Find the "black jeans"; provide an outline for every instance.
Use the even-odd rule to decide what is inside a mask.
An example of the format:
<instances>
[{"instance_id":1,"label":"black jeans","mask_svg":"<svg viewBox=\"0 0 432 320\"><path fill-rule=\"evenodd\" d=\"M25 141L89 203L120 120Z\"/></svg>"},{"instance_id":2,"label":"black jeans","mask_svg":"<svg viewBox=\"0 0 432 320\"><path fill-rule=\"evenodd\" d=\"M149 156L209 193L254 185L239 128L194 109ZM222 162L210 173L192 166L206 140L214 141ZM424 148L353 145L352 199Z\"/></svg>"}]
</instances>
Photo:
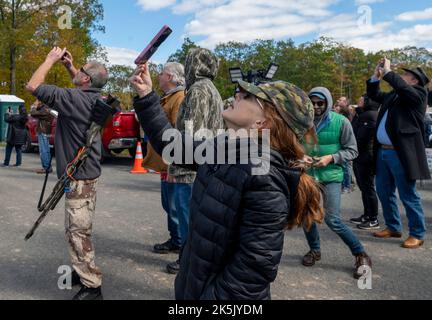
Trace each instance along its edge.
<instances>
[{"instance_id":1,"label":"black jeans","mask_svg":"<svg viewBox=\"0 0 432 320\"><path fill-rule=\"evenodd\" d=\"M354 172L357 182L362 194L362 200L364 208L364 216L370 220L376 220L378 216L378 199L375 186L375 176L373 171L372 164L363 164L354 162Z\"/></svg>"}]
</instances>

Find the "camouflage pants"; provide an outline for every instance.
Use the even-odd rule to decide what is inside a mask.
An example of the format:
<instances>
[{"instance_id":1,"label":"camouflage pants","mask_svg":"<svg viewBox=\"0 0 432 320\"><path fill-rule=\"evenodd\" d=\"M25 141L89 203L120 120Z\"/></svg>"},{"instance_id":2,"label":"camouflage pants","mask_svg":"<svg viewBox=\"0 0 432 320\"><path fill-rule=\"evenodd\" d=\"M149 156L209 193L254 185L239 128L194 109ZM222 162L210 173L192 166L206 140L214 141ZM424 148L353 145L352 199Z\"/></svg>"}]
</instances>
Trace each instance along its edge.
<instances>
[{"instance_id":1,"label":"camouflage pants","mask_svg":"<svg viewBox=\"0 0 432 320\"><path fill-rule=\"evenodd\" d=\"M83 284L90 288L96 288L102 285L102 274L100 270L95 264L95 253L91 238L92 236L92 227L96 204L96 191L97 179L88 181L77 181L71 182L70 191L66 194L65 213L65 220L66 238L73 268L79 275Z\"/></svg>"}]
</instances>

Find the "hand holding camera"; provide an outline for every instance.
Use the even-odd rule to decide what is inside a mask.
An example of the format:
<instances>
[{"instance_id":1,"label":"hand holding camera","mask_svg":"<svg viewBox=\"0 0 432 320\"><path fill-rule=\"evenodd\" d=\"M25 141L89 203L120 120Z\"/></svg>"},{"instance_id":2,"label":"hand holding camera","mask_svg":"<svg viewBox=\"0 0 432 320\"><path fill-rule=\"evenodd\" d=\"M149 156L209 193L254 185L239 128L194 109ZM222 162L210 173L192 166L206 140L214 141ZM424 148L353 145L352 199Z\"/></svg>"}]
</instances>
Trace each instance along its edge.
<instances>
[{"instance_id":1,"label":"hand holding camera","mask_svg":"<svg viewBox=\"0 0 432 320\"><path fill-rule=\"evenodd\" d=\"M62 64L68 69L72 68L73 66L73 59L72 54L68 51L67 50L61 59Z\"/></svg>"},{"instance_id":2,"label":"hand holding camera","mask_svg":"<svg viewBox=\"0 0 432 320\"><path fill-rule=\"evenodd\" d=\"M65 54L67 51L67 49L66 48L62 49L58 47L54 47L47 56L46 59L46 61L51 63L53 65L62 59Z\"/></svg>"}]
</instances>

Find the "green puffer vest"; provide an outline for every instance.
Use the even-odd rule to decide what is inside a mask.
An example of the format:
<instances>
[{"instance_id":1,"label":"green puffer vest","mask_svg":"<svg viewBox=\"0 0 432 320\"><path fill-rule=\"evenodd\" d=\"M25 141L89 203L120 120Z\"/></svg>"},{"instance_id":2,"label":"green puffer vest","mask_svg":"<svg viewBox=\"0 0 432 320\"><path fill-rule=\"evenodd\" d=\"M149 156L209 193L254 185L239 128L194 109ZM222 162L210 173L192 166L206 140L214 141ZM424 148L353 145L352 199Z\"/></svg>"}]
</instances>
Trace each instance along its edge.
<instances>
[{"instance_id":1,"label":"green puffer vest","mask_svg":"<svg viewBox=\"0 0 432 320\"><path fill-rule=\"evenodd\" d=\"M337 113L331 112L331 121L326 127L322 129L318 135L318 146L306 146L306 150L310 150L307 154L313 157L319 157L336 154L341 148L340 140L342 127L345 120L345 117ZM314 168L308 171L308 174L314 177L318 182L327 184L330 183L343 183L344 175L342 166L335 164L331 164L326 167L318 169Z\"/></svg>"}]
</instances>

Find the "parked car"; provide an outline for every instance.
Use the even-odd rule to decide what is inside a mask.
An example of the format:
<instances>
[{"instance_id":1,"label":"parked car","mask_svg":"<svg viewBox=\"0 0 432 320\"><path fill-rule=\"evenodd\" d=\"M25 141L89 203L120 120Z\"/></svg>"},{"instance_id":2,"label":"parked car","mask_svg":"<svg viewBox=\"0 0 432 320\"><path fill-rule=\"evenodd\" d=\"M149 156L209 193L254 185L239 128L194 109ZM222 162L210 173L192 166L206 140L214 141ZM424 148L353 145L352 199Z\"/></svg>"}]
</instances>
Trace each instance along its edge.
<instances>
[{"instance_id":1,"label":"parked car","mask_svg":"<svg viewBox=\"0 0 432 320\"><path fill-rule=\"evenodd\" d=\"M135 112L118 112L113 117L112 121L103 129L102 136L102 161L107 157L111 156L112 153L119 154L127 149L131 157L135 157L137 142L140 137L140 130L139 124L136 120L135 116ZM28 143L23 147L24 152L36 152L38 145L37 130L38 120L30 116L26 125L29 135ZM52 131L49 140L51 149L54 149L54 140L57 121L54 117L52 124Z\"/></svg>"}]
</instances>

